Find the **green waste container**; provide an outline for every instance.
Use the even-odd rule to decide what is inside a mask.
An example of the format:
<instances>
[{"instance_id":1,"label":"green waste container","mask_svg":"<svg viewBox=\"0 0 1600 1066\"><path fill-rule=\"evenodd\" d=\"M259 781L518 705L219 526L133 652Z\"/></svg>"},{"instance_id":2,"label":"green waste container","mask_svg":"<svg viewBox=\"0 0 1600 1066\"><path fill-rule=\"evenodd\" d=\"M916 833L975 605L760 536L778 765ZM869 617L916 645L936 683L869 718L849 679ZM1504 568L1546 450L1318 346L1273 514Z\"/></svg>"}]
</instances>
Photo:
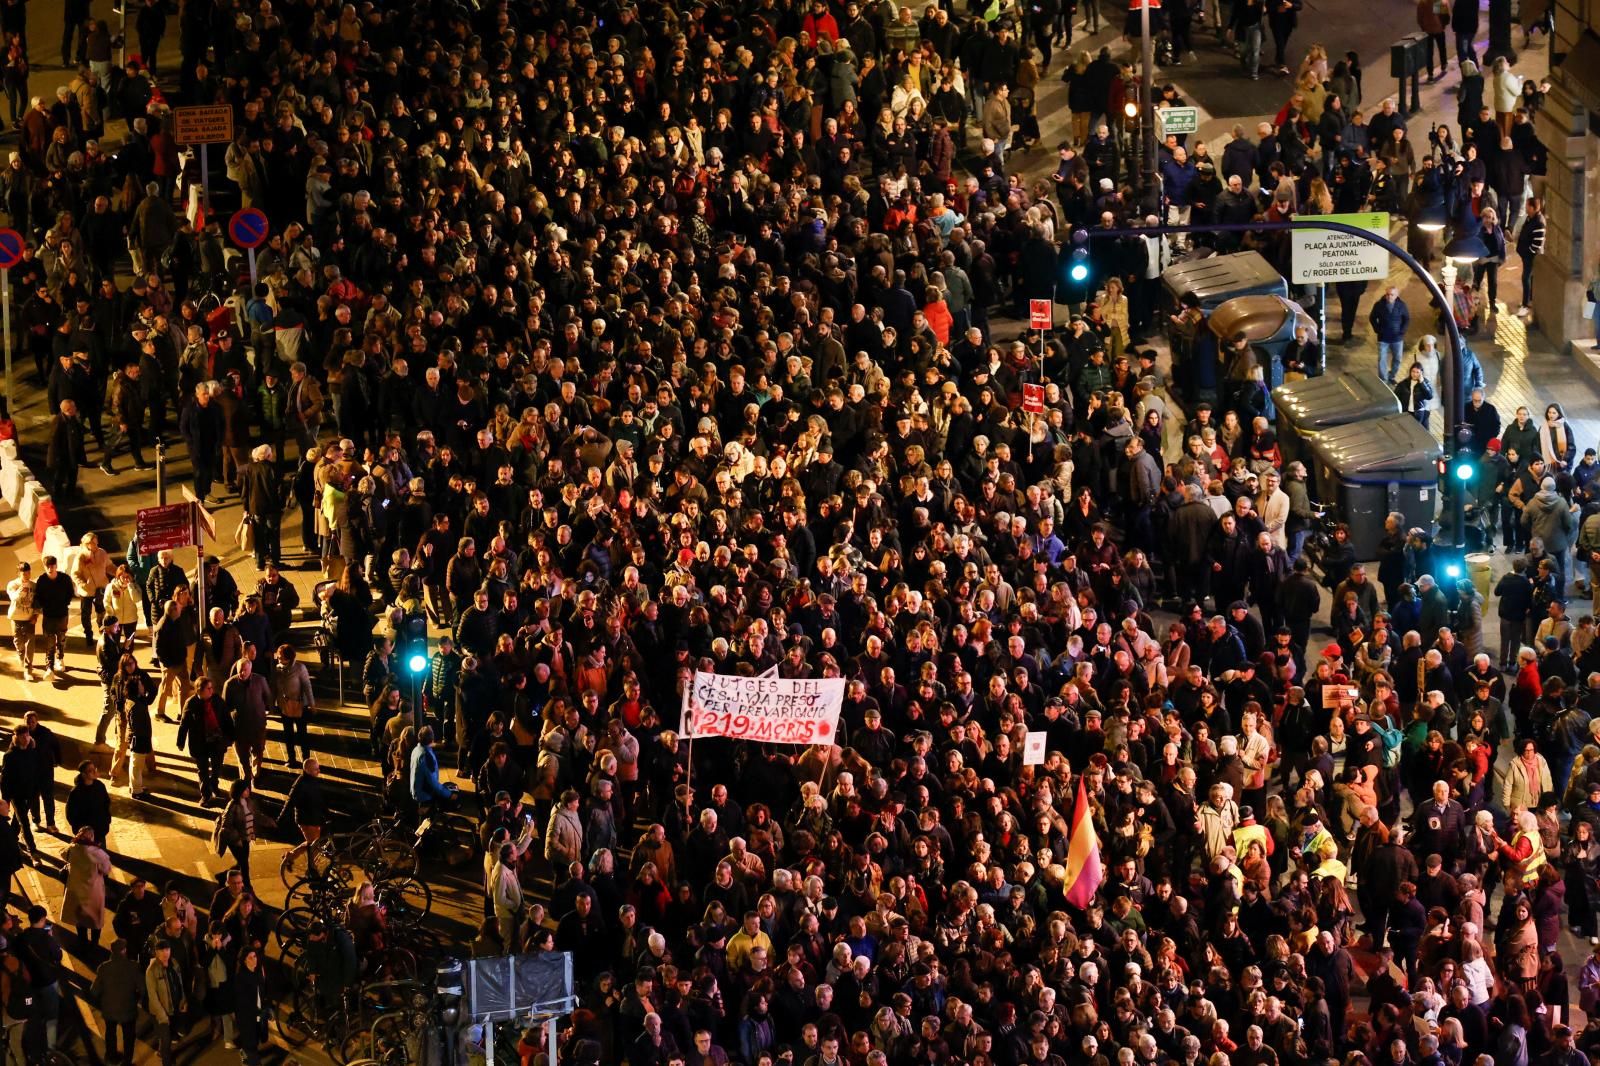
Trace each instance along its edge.
<instances>
[{"instance_id":1,"label":"green waste container","mask_svg":"<svg viewBox=\"0 0 1600 1066\"><path fill-rule=\"evenodd\" d=\"M1439 500L1437 463L1442 454L1438 441L1409 414L1392 415L1331 427L1313 434L1305 441L1319 500L1335 509L1351 530L1350 542L1358 560L1375 559L1384 531L1384 520L1391 511L1404 515L1404 526L1432 529Z\"/></svg>"},{"instance_id":2,"label":"green waste container","mask_svg":"<svg viewBox=\"0 0 1600 1066\"><path fill-rule=\"evenodd\" d=\"M1312 435L1330 428L1401 413L1399 398L1374 371L1357 371L1306 379L1281 385L1273 390L1272 397L1276 411L1279 444L1286 462L1298 459L1306 461L1306 440Z\"/></svg>"}]
</instances>

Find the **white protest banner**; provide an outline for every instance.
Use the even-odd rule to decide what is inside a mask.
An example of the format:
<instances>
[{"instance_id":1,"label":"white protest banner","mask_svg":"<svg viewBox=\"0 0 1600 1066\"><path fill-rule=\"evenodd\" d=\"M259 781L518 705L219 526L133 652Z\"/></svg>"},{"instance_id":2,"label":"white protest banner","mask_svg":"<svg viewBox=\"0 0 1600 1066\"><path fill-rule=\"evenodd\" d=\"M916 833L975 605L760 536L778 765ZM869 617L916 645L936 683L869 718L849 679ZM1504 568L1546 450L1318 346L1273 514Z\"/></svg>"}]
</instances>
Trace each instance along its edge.
<instances>
[{"instance_id":1,"label":"white protest banner","mask_svg":"<svg viewBox=\"0 0 1600 1066\"><path fill-rule=\"evenodd\" d=\"M1042 765L1045 761L1047 750L1047 742L1048 734L1044 731L1029 731L1026 736L1022 762L1024 766Z\"/></svg>"},{"instance_id":2,"label":"white protest banner","mask_svg":"<svg viewBox=\"0 0 1600 1066\"><path fill-rule=\"evenodd\" d=\"M834 743L845 689L845 679L786 679L769 672L758 677L715 674L696 671L684 711L683 732L686 738L721 737L759 742L807 745Z\"/></svg>"}]
</instances>

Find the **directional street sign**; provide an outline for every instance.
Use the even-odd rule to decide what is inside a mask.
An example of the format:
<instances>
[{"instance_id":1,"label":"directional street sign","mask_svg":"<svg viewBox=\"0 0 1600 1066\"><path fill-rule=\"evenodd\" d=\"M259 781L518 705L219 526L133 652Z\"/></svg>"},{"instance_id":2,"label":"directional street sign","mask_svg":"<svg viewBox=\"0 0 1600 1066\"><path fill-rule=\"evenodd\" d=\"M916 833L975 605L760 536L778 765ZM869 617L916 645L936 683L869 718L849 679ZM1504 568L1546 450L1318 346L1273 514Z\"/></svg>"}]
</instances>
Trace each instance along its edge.
<instances>
[{"instance_id":1,"label":"directional street sign","mask_svg":"<svg viewBox=\"0 0 1600 1066\"><path fill-rule=\"evenodd\" d=\"M1386 279L1389 272L1389 254L1386 249L1361 236L1328 230L1298 229L1291 231L1292 279L1297 285ZM1385 211L1296 217L1299 222L1331 221L1358 227L1387 238L1390 231L1390 216Z\"/></svg>"},{"instance_id":2,"label":"directional street sign","mask_svg":"<svg viewBox=\"0 0 1600 1066\"><path fill-rule=\"evenodd\" d=\"M148 555L161 551L189 547L194 545L194 527L191 510L192 504L186 502L138 509L136 520L136 534L141 552Z\"/></svg>"},{"instance_id":3,"label":"directional street sign","mask_svg":"<svg viewBox=\"0 0 1600 1066\"><path fill-rule=\"evenodd\" d=\"M215 517L194 494L186 484L182 489L184 497L188 502L185 506L193 505L196 526L204 535L206 541L216 540L216 526Z\"/></svg>"},{"instance_id":4,"label":"directional street sign","mask_svg":"<svg viewBox=\"0 0 1600 1066\"><path fill-rule=\"evenodd\" d=\"M233 138L233 111L230 105L206 105L202 106L179 107L173 110L175 140L181 144L195 144L230 143Z\"/></svg>"},{"instance_id":5,"label":"directional street sign","mask_svg":"<svg viewBox=\"0 0 1600 1066\"><path fill-rule=\"evenodd\" d=\"M1163 136L1170 134L1190 134L1197 133L1199 124L1198 109L1194 107L1158 107L1156 111L1157 121Z\"/></svg>"}]
</instances>

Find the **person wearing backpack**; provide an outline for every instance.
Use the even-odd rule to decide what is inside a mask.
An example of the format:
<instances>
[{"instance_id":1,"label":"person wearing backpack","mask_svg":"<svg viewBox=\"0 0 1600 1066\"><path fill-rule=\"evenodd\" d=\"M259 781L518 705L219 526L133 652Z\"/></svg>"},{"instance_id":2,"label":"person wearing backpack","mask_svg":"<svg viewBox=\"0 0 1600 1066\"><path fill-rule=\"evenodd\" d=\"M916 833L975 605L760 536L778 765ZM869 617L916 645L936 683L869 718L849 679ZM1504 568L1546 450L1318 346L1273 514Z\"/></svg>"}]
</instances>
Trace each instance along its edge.
<instances>
[{"instance_id":1,"label":"person wearing backpack","mask_svg":"<svg viewBox=\"0 0 1600 1066\"><path fill-rule=\"evenodd\" d=\"M13 626L14 646L22 666L25 682L36 680L33 665L33 645L37 622L37 610L35 604L36 585L31 574L31 564L25 561L19 563L18 574L7 584L8 616Z\"/></svg>"}]
</instances>

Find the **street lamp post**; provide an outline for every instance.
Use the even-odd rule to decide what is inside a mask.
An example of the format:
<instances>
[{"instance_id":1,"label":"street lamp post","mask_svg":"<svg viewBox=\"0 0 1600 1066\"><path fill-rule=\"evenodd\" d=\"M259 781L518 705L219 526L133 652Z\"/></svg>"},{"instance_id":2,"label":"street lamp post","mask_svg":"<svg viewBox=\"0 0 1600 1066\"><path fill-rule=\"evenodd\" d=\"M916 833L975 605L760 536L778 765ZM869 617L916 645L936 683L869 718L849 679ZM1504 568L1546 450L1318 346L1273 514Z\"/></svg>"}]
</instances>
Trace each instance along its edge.
<instances>
[{"instance_id":1,"label":"street lamp post","mask_svg":"<svg viewBox=\"0 0 1600 1066\"><path fill-rule=\"evenodd\" d=\"M413 682L413 719L419 729L426 720L421 698L421 691L423 676L427 671L429 664L427 656L420 650L410 652L407 659L407 666Z\"/></svg>"},{"instance_id":2,"label":"street lamp post","mask_svg":"<svg viewBox=\"0 0 1600 1066\"><path fill-rule=\"evenodd\" d=\"M1154 45L1151 22L1151 4L1159 0L1141 0L1141 99L1139 103L1142 122L1141 139L1141 167L1144 191L1148 191L1154 183L1156 147L1154 103Z\"/></svg>"},{"instance_id":3,"label":"street lamp post","mask_svg":"<svg viewBox=\"0 0 1600 1066\"><path fill-rule=\"evenodd\" d=\"M1088 230L1090 237L1113 237L1187 234L1197 232L1276 232L1298 230L1325 230L1362 238L1381 247L1401 260L1423 283L1442 312L1450 357L1441 363L1445 450L1452 455L1464 442L1461 438L1464 423L1463 368L1463 341L1453 315L1448 293L1423 265L1402 246L1385 237L1354 225L1326 219L1290 219L1244 223L1162 225L1140 228L1107 228ZM1453 288L1456 262L1451 255L1466 262L1483 255L1481 240L1470 234L1452 241L1445 251L1447 285ZM1464 491L1447 493L1452 535L1457 545L1465 544L1464 517Z\"/></svg>"}]
</instances>

